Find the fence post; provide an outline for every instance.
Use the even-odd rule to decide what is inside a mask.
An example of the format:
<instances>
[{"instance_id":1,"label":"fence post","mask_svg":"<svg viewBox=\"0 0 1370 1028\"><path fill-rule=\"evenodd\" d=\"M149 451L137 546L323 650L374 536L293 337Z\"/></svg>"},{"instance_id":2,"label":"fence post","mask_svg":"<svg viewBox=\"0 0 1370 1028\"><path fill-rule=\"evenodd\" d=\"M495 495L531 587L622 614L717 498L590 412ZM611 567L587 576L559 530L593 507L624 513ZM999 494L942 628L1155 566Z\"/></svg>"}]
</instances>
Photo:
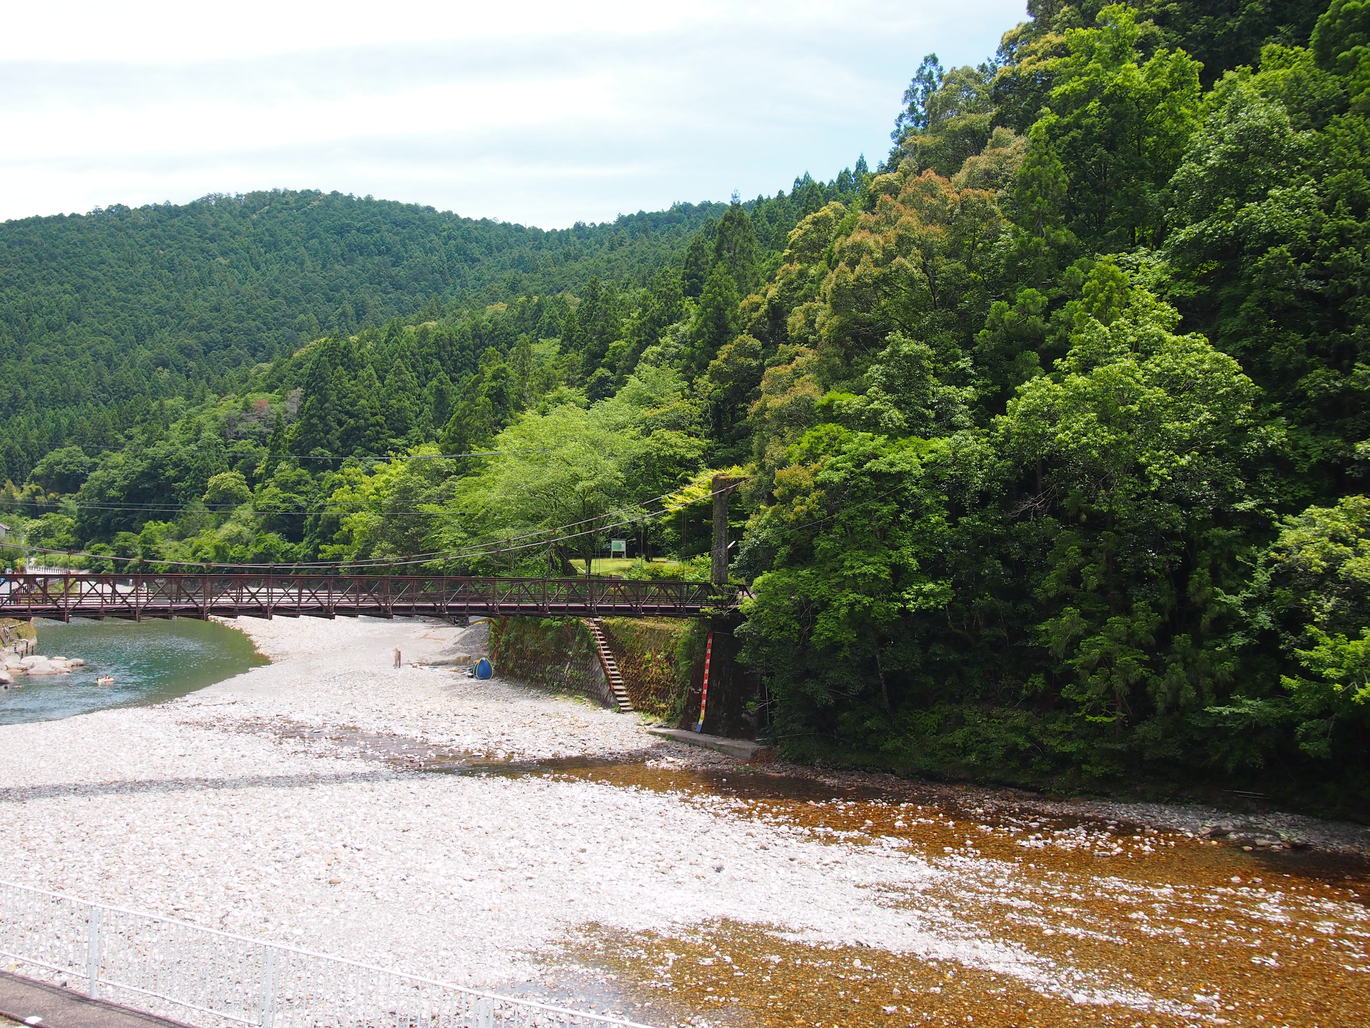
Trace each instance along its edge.
<instances>
[{"instance_id":1,"label":"fence post","mask_svg":"<svg viewBox=\"0 0 1370 1028\"><path fill-rule=\"evenodd\" d=\"M264 951L260 1005L260 1028L271 1028L274 1020L277 967L277 953L273 947L265 946Z\"/></svg>"},{"instance_id":2,"label":"fence post","mask_svg":"<svg viewBox=\"0 0 1370 1028\"><path fill-rule=\"evenodd\" d=\"M102 912L101 907L91 904L88 919L87 962L88 993L91 999L98 999L99 971L99 960L101 945L101 916Z\"/></svg>"}]
</instances>

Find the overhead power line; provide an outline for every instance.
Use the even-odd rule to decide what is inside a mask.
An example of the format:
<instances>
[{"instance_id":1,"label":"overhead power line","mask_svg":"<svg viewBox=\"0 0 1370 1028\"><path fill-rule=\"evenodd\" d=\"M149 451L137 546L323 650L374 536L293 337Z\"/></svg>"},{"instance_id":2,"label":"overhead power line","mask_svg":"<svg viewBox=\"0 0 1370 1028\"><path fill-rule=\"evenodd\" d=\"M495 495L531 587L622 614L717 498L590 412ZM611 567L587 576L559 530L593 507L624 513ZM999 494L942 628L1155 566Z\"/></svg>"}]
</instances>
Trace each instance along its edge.
<instances>
[{"instance_id":1,"label":"overhead power line","mask_svg":"<svg viewBox=\"0 0 1370 1028\"><path fill-rule=\"evenodd\" d=\"M532 447L485 451L471 451L433 454L351 455L345 456L285 454L264 454L261 459L266 460L294 460L335 461L344 462L351 459L381 462L412 460L435 460L471 457L498 456L509 453L522 453L550 451L553 447ZM197 449L193 446L186 449Z\"/></svg>"},{"instance_id":2,"label":"overhead power line","mask_svg":"<svg viewBox=\"0 0 1370 1028\"><path fill-rule=\"evenodd\" d=\"M178 506L151 504L108 504L73 501L32 502L12 503L5 509L15 510L24 507L51 512L59 512L70 509L133 513L155 513L176 514L204 512L219 514L233 512L250 505L250 500L237 504L189 504ZM328 514L345 515L361 513L378 513L387 516L430 516L448 512L440 510L423 511L415 509L372 511L365 508L345 509L326 507L311 507L268 509L252 507L249 513L257 515L284 516L307 516L313 514Z\"/></svg>"},{"instance_id":3,"label":"overhead power line","mask_svg":"<svg viewBox=\"0 0 1370 1028\"><path fill-rule=\"evenodd\" d=\"M105 503L74 500L57 500L53 501L7 501L9 510L28 508L59 512L67 509L96 510L111 512L180 514L205 512L214 513L234 512L251 505L251 500L236 504L228 503L207 504L199 502L176 506L156 503ZM365 513L379 514L383 517L398 516L434 516L453 513L448 509L421 510L417 509L393 509L376 510L363 507L347 509L328 506L312 507L272 508L265 509L252 507L250 513L274 516L307 516L313 514L333 514L341 516ZM607 512L611 514L661 501L675 495L674 491Z\"/></svg>"},{"instance_id":4,"label":"overhead power line","mask_svg":"<svg viewBox=\"0 0 1370 1028\"><path fill-rule=\"evenodd\" d=\"M494 556L542 546L550 546L614 528L635 524L677 511L735 488L731 485L660 509L608 524L602 524L577 532L565 531L639 506L620 508L595 517L552 528L534 531L469 548L407 555L391 559L376 558L359 561L308 561L218 564L212 561L187 561L146 557L130 557L31 546L25 547L31 552L125 563L145 563L177 567L204 568L214 566L261 569L303 568L322 571L336 569L367 567L398 567L483 556ZM648 504L675 494L671 492L644 502ZM548 538L530 538L547 533L564 533Z\"/></svg>"}]
</instances>

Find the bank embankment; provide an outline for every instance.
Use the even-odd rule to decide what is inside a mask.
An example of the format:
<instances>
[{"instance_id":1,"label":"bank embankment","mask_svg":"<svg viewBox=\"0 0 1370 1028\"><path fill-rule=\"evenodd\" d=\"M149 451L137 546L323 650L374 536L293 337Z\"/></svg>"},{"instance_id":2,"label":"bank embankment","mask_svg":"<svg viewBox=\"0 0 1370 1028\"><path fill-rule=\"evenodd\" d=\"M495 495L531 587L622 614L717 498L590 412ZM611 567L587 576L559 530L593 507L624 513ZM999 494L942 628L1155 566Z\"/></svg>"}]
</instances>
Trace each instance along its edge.
<instances>
[{"instance_id":1,"label":"bank embankment","mask_svg":"<svg viewBox=\"0 0 1370 1028\"><path fill-rule=\"evenodd\" d=\"M0 687L8 688L15 685L22 685L24 679L67 675L85 666L86 661L80 658L70 658L60 655L46 656L36 653L37 633L34 624L11 619L0 619Z\"/></svg>"},{"instance_id":2,"label":"bank embankment","mask_svg":"<svg viewBox=\"0 0 1370 1028\"><path fill-rule=\"evenodd\" d=\"M667 726L694 728L699 720L706 670L710 686L704 721L706 731L737 738L755 738L763 718L760 680L736 661L735 619L726 616L707 620L687 619L607 617L600 620L601 630L622 676L633 711ZM513 617L491 619L490 650L506 677L527 683L543 684L613 706L610 688L597 656L595 641L584 620L572 618L537 619Z\"/></svg>"},{"instance_id":3,"label":"bank embankment","mask_svg":"<svg viewBox=\"0 0 1370 1028\"><path fill-rule=\"evenodd\" d=\"M23 655L32 650L36 642L37 636L36 626L30 621L7 618L0 618L0 656L12 654Z\"/></svg>"},{"instance_id":4,"label":"bank embankment","mask_svg":"<svg viewBox=\"0 0 1370 1028\"><path fill-rule=\"evenodd\" d=\"M656 720L674 724L680 722L692 702L697 710L699 682L702 678L707 626L693 620L615 618L601 619L602 630L623 677L634 710ZM490 620L489 649L503 677L579 695L609 707L614 703L597 654L594 640L584 620L573 618L538 618L510 617Z\"/></svg>"}]
</instances>

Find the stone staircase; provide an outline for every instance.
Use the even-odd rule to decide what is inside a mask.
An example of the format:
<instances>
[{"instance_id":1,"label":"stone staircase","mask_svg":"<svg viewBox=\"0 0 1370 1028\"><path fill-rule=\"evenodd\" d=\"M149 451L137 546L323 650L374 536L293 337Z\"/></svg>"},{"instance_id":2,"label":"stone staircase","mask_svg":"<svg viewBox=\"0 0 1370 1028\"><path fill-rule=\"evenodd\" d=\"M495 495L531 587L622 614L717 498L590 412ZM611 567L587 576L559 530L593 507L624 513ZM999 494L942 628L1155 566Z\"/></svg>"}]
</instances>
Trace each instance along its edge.
<instances>
[{"instance_id":1,"label":"stone staircase","mask_svg":"<svg viewBox=\"0 0 1370 1028\"><path fill-rule=\"evenodd\" d=\"M622 675L608 644L600 619L586 619L585 622L595 642L598 658L603 669L617 708L621 712L633 712L634 708L627 693Z\"/></svg>"},{"instance_id":2,"label":"stone staircase","mask_svg":"<svg viewBox=\"0 0 1370 1028\"><path fill-rule=\"evenodd\" d=\"M0 659L9 654L16 657L22 657L31 653L35 647L32 628L25 625L26 631L21 631L21 622L7 620L0 623ZM3 660L0 660L0 669L3 669Z\"/></svg>"}]
</instances>

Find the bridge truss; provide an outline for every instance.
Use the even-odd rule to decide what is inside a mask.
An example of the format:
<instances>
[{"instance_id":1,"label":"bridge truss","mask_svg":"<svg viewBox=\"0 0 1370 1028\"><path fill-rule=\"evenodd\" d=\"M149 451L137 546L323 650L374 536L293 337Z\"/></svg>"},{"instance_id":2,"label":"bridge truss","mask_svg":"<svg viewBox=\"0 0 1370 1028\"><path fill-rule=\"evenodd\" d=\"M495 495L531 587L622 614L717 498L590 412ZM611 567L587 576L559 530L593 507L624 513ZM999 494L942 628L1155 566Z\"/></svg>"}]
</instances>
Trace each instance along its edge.
<instances>
[{"instance_id":1,"label":"bridge truss","mask_svg":"<svg viewBox=\"0 0 1370 1028\"><path fill-rule=\"evenodd\" d=\"M12 574L0 582L0 617L28 620L42 618L68 621L73 618L116 619L309 616L332 618L342 616L408 617L413 616L458 617L484 615L696 617L737 606L737 597L707 583L676 581L646 581L599 578L481 578L434 576L363 576L308 574L156 574L116 575L71 573L67 574Z\"/></svg>"}]
</instances>

